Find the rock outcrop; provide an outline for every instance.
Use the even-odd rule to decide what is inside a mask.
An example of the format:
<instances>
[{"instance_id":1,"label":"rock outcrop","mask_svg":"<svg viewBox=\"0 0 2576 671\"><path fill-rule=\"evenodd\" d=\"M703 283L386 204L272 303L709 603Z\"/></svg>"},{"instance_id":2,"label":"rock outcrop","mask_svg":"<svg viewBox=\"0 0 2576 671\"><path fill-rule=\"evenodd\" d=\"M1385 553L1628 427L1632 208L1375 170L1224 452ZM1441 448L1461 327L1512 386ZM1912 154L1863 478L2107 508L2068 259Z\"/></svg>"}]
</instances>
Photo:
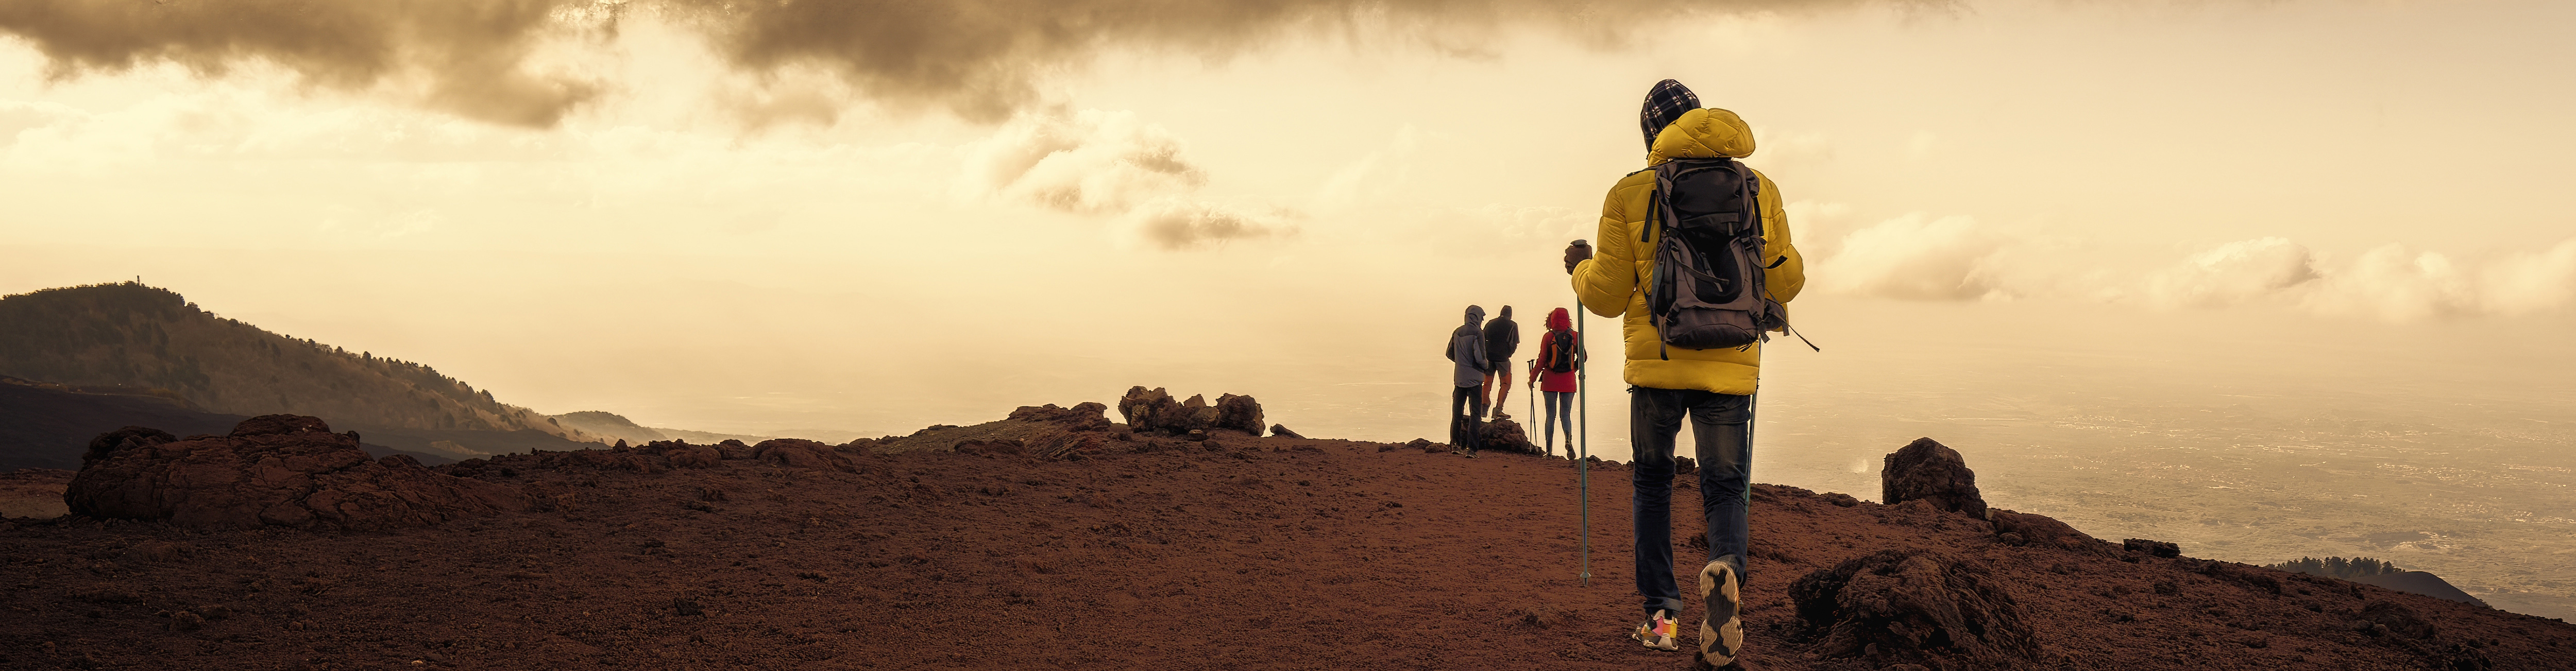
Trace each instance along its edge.
<instances>
[{"instance_id":1,"label":"rock outcrop","mask_svg":"<svg viewBox=\"0 0 2576 671\"><path fill-rule=\"evenodd\" d=\"M764 441L752 447L754 458L793 468L832 470L844 472L856 472L855 463L828 444L804 439L778 438Z\"/></svg>"},{"instance_id":2,"label":"rock outcrop","mask_svg":"<svg viewBox=\"0 0 2576 671\"><path fill-rule=\"evenodd\" d=\"M1925 500L1939 509L1983 517L1988 509L1976 485L1974 472L1965 466L1963 457L1956 451L1929 438L1919 438L1885 457L1882 472L1882 503L1891 506L1914 500Z\"/></svg>"},{"instance_id":3,"label":"rock outcrop","mask_svg":"<svg viewBox=\"0 0 2576 671\"><path fill-rule=\"evenodd\" d=\"M357 531L426 526L453 519L499 511L528 509L530 498L515 488L437 473L404 458L369 459L354 433L335 433L319 418L290 415L267 415L244 420L227 436L196 436L182 441L156 429L130 427L98 436L63 497L73 513L98 518L166 520L186 527L251 528L268 525Z\"/></svg>"},{"instance_id":4,"label":"rock outcrop","mask_svg":"<svg viewBox=\"0 0 2576 671\"><path fill-rule=\"evenodd\" d=\"M1882 550L1800 577L1789 589L1802 623L1822 638L1813 653L1824 658L1865 657L1869 666L1893 668L1901 664L1919 664L1929 668L2018 668L2034 662L2039 651L2025 611L2002 581L1983 565L1935 550Z\"/></svg>"},{"instance_id":5,"label":"rock outcrop","mask_svg":"<svg viewBox=\"0 0 2576 671\"><path fill-rule=\"evenodd\" d=\"M1215 406L1216 414L1211 424L1212 428L1236 430L1258 437L1263 434L1265 427L1262 408L1253 397L1233 394L1221 394Z\"/></svg>"},{"instance_id":6,"label":"rock outcrop","mask_svg":"<svg viewBox=\"0 0 2576 671\"><path fill-rule=\"evenodd\" d=\"M1270 428L1271 436L1294 439L1304 439L1305 437L1293 431L1281 424L1273 424Z\"/></svg>"},{"instance_id":7,"label":"rock outcrop","mask_svg":"<svg viewBox=\"0 0 2576 671\"><path fill-rule=\"evenodd\" d=\"M2004 509L1989 509L1988 517L1998 538L2011 545L2037 545L2073 550L2096 547L2098 540L2056 519L2042 515L2022 513Z\"/></svg>"},{"instance_id":8,"label":"rock outcrop","mask_svg":"<svg viewBox=\"0 0 2576 671\"><path fill-rule=\"evenodd\" d=\"M1131 429L1138 432L1180 435L1212 429L1228 429L1259 436L1264 429L1262 408L1252 397L1230 394L1222 394L1217 403L1211 405L1202 394L1175 403L1164 388L1131 387L1116 406Z\"/></svg>"},{"instance_id":9,"label":"rock outcrop","mask_svg":"<svg viewBox=\"0 0 2576 671\"><path fill-rule=\"evenodd\" d=\"M1484 422L1479 429L1480 450L1512 452L1527 454L1538 454L1541 450L1531 442L1522 427L1511 419L1498 419Z\"/></svg>"}]
</instances>

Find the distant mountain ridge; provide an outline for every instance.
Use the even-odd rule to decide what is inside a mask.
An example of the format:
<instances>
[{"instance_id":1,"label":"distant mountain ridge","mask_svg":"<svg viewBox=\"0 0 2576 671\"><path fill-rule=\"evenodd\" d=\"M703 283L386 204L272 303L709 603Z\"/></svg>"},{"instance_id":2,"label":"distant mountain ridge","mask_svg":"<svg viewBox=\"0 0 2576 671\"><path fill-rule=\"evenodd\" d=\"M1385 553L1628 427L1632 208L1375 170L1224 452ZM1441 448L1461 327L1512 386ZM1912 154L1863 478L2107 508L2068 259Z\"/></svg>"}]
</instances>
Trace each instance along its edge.
<instances>
[{"instance_id":1,"label":"distant mountain ridge","mask_svg":"<svg viewBox=\"0 0 2576 671\"><path fill-rule=\"evenodd\" d=\"M573 441L600 442L598 438L564 426L542 414L496 401L492 395L420 364L352 352L311 340L291 338L203 311L176 292L129 282L50 289L0 298L0 374L64 385L118 387L136 394L169 398L211 413L246 416L285 413L319 416L339 426L426 431L532 431Z\"/></svg>"},{"instance_id":2,"label":"distant mountain ridge","mask_svg":"<svg viewBox=\"0 0 2576 671\"><path fill-rule=\"evenodd\" d=\"M638 445L661 440L684 440L703 444L720 442L729 439L738 440L748 443L756 443L775 436L764 436L710 432L642 426L621 415L603 411L581 411L551 416L562 426L605 438L621 440Z\"/></svg>"}]
</instances>

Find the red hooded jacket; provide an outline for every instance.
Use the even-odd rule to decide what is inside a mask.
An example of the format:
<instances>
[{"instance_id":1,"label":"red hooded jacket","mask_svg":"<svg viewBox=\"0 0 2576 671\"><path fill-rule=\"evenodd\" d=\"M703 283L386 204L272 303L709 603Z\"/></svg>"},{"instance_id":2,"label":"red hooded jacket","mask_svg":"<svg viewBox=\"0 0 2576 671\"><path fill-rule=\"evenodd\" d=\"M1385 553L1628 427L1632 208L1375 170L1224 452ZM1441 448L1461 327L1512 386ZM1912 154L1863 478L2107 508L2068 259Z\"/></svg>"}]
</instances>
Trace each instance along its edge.
<instances>
[{"instance_id":1,"label":"red hooded jacket","mask_svg":"<svg viewBox=\"0 0 2576 671\"><path fill-rule=\"evenodd\" d=\"M1585 359L1586 352L1579 333L1573 331L1569 313L1565 308L1557 308L1550 313L1546 321L1548 333L1540 339L1538 358L1539 365L1531 373L1540 380L1540 390L1550 392L1573 392L1578 390L1577 372L1573 371L1557 372L1545 370L1544 363L1553 356L1559 332L1574 333L1574 354L1578 365Z\"/></svg>"}]
</instances>

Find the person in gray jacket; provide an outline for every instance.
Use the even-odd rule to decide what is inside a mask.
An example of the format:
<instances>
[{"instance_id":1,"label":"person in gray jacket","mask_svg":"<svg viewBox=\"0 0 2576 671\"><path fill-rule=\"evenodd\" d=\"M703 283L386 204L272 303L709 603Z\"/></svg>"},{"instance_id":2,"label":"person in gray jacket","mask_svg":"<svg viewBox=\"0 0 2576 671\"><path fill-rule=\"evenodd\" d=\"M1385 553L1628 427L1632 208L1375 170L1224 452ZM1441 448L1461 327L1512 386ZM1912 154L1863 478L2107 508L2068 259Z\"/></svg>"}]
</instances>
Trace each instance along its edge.
<instances>
[{"instance_id":1,"label":"person in gray jacket","mask_svg":"<svg viewBox=\"0 0 2576 671\"><path fill-rule=\"evenodd\" d=\"M1480 419L1484 411L1484 385L1491 366L1481 325L1485 314L1480 306L1471 305L1466 308L1464 325L1453 331L1444 345L1444 355L1454 363L1450 442L1454 450L1463 449L1470 458L1474 457L1479 447Z\"/></svg>"}]
</instances>

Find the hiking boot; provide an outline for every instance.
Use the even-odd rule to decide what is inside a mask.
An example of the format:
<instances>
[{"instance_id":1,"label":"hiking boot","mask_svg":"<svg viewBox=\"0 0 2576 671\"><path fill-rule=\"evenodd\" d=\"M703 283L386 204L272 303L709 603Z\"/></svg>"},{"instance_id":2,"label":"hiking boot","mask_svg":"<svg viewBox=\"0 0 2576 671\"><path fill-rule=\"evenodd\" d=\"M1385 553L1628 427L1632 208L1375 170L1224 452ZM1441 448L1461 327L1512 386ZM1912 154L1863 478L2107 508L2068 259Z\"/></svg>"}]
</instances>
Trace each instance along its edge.
<instances>
[{"instance_id":1,"label":"hiking boot","mask_svg":"<svg viewBox=\"0 0 2576 671\"><path fill-rule=\"evenodd\" d=\"M1511 419L1511 416L1506 413L1499 410L1496 410L1492 415L1492 419L1501 420Z\"/></svg>"},{"instance_id":2,"label":"hiking boot","mask_svg":"<svg viewBox=\"0 0 2576 671\"><path fill-rule=\"evenodd\" d=\"M1632 638L1640 642L1649 649L1665 651L1679 651L1680 647L1676 638L1677 624L1674 620L1670 611L1658 610L1644 623L1638 625L1632 633Z\"/></svg>"},{"instance_id":3,"label":"hiking boot","mask_svg":"<svg viewBox=\"0 0 2576 671\"><path fill-rule=\"evenodd\" d=\"M1715 668L1727 668L1735 663L1742 650L1744 635L1740 614L1741 598L1741 577L1733 561L1736 557L1728 556L1709 562L1699 574L1698 588L1705 607L1706 616L1699 632L1699 657L1701 662Z\"/></svg>"}]
</instances>

